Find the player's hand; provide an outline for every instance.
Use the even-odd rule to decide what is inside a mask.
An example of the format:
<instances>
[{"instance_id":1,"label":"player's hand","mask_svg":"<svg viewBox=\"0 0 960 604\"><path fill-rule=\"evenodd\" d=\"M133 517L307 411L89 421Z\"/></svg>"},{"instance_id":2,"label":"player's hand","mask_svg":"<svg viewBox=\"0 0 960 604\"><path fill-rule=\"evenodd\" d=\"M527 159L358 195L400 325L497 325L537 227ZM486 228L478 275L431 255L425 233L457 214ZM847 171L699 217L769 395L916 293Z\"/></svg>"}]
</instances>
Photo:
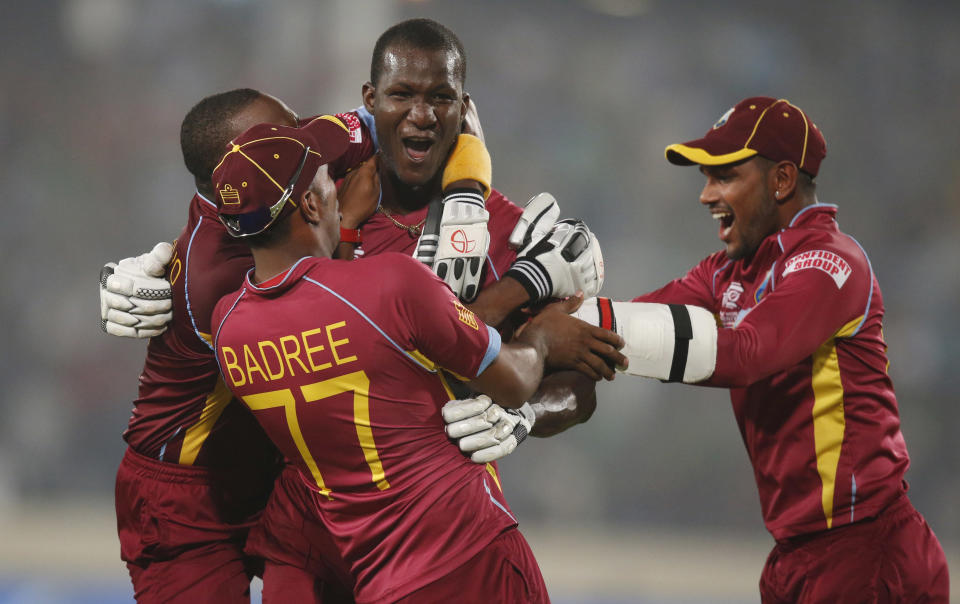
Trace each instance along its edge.
<instances>
[{"instance_id":1,"label":"player's hand","mask_svg":"<svg viewBox=\"0 0 960 604\"><path fill-rule=\"evenodd\" d=\"M536 418L533 410L527 402L517 410L505 409L495 403L487 395L480 395L475 398L450 401L443 406L442 411L447 436L456 441L461 450L470 455L471 460L476 463L485 463L499 459L511 453L526 437L531 431Z\"/></svg>"},{"instance_id":2,"label":"player's hand","mask_svg":"<svg viewBox=\"0 0 960 604\"><path fill-rule=\"evenodd\" d=\"M338 198L340 209L342 227L348 229L356 229L374 213L379 205L381 190L378 168L379 160L379 155L375 155L352 170L346 175L338 191Z\"/></svg>"},{"instance_id":3,"label":"player's hand","mask_svg":"<svg viewBox=\"0 0 960 604\"><path fill-rule=\"evenodd\" d=\"M489 246L489 236L487 228L490 213L485 209L482 196L478 193L464 190L458 190L447 194L444 200L436 252L433 264L433 270L441 279L445 281L459 298L466 303L473 302L479 291L481 277Z\"/></svg>"},{"instance_id":4,"label":"player's hand","mask_svg":"<svg viewBox=\"0 0 960 604\"><path fill-rule=\"evenodd\" d=\"M106 333L120 337L149 338L163 333L172 319L172 302L171 283L164 278L166 267L173 255L173 248L169 243L160 242L151 251L136 257L123 259L117 263L109 262L101 269L100 278L101 327Z\"/></svg>"},{"instance_id":5,"label":"player's hand","mask_svg":"<svg viewBox=\"0 0 960 604\"><path fill-rule=\"evenodd\" d=\"M629 366L629 360L619 351L624 345L624 339L616 333L585 322L570 315L584 302L581 294L565 300L548 305L518 331L518 338L544 338L547 351L545 364L553 368L577 370L594 380L606 379L611 381L615 376L615 368Z\"/></svg>"},{"instance_id":6,"label":"player's hand","mask_svg":"<svg viewBox=\"0 0 960 604\"><path fill-rule=\"evenodd\" d=\"M549 233L559 218L560 210L555 198L549 193L543 192L531 198L527 203L523 212L509 237L508 242L513 249L520 250L518 255L522 255L535 243Z\"/></svg>"},{"instance_id":7,"label":"player's hand","mask_svg":"<svg viewBox=\"0 0 960 604\"><path fill-rule=\"evenodd\" d=\"M525 249L506 274L522 284L530 296L531 303L550 298L565 298L582 291L586 297L594 297L602 286L604 278L604 264L598 240L583 221L567 219L556 223L548 234Z\"/></svg>"}]
</instances>

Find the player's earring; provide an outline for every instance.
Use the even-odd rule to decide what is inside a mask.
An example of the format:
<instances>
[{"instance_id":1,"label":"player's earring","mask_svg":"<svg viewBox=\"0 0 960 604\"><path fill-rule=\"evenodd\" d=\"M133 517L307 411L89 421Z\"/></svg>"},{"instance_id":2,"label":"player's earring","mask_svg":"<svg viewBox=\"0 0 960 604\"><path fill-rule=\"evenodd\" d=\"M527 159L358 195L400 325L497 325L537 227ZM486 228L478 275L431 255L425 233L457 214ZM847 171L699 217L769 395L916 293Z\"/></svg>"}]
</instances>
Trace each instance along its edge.
<instances>
[{"instance_id":1,"label":"player's earring","mask_svg":"<svg viewBox=\"0 0 960 604\"><path fill-rule=\"evenodd\" d=\"M780 192L778 189L775 193L775 197L778 201L780 198Z\"/></svg>"}]
</instances>

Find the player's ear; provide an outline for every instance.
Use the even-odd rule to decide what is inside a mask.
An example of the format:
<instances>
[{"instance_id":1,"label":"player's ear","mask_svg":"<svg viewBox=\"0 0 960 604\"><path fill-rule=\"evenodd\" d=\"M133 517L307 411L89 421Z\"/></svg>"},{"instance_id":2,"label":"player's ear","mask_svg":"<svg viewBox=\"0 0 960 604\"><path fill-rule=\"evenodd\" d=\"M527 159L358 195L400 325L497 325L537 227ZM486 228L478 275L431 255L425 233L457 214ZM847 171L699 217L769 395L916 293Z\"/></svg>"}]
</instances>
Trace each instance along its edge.
<instances>
[{"instance_id":1,"label":"player's ear","mask_svg":"<svg viewBox=\"0 0 960 604\"><path fill-rule=\"evenodd\" d=\"M782 202L792 198L797 186L798 172L798 168L793 162L787 161L781 161L774 165L770 172L771 180L771 187L777 200Z\"/></svg>"},{"instance_id":2,"label":"player's ear","mask_svg":"<svg viewBox=\"0 0 960 604\"><path fill-rule=\"evenodd\" d=\"M323 213L321 201L319 194L309 189L301 195L299 202L299 210L302 217L306 223L313 225L318 224Z\"/></svg>"},{"instance_id":3,"label":"player's ear","mask_svg":"<svg viewBox=\"0 0 960 604\"><path fill-rule=\"evenodd\" d=\"M362 87L362 97L364 106L368 112L373 113L374 105L374 100L376 89L372 82L365 82Z\"/></svg>"}]
</instances>

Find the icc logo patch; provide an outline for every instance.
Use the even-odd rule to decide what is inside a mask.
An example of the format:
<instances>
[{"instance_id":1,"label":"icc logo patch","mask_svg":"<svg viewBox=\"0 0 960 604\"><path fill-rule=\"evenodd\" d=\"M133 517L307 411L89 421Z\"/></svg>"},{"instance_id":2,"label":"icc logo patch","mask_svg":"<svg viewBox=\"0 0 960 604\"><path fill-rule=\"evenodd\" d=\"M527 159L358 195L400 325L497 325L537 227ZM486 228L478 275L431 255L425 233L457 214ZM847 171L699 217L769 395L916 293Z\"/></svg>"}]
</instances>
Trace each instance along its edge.
<instances>
[{"instance_id":1,"label":"icc logo patch","mask_svg":"<svg viewBox=\"0 0 960 604\"><path fill-rule=\"evenodd\" d=\"M740 282L735 281L730 283L722 295L721 304L720 319L723 326L728 328L735 325L741 308L744 289Z\"/></svg>"}]
</instances>

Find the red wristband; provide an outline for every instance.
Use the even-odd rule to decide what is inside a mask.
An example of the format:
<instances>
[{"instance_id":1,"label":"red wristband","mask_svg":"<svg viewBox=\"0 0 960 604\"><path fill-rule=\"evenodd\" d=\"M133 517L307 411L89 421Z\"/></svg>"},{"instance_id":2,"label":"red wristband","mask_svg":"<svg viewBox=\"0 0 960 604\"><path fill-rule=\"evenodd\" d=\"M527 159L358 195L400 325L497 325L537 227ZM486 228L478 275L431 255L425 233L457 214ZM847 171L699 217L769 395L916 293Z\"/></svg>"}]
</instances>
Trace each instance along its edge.
<instances>
[{"instance_id":1,"label":"red wristband","mask_svg":"<svg viewBox=\"0 0 960 604\"><path fill-rule=\"evenodd\" d=\"M340 226L340 242L355 243L361 243L361 233L360 229L348 229Z\"/></svg>"}]
</instances>

